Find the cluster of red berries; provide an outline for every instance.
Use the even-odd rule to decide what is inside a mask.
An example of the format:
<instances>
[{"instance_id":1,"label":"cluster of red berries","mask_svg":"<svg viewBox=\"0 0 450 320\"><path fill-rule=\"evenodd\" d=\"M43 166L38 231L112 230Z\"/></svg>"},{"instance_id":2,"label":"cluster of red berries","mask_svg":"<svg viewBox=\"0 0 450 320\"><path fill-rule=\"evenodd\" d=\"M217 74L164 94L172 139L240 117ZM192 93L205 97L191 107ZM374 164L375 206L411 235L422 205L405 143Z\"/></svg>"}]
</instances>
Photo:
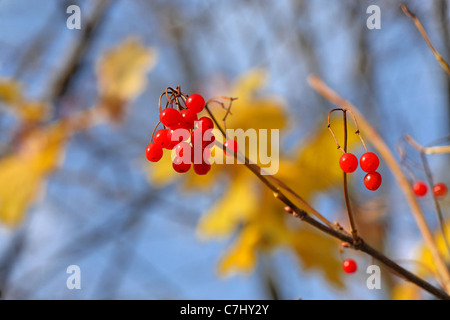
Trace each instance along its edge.
<instances>
[{"instance_id":1,"label":"cluster of red berries","mask_svg":"<svg viewBox=\"0 0 450 320\"><path fill-rule=\"evenodd\" d=\"M425 196L426 195L428 191L428 187L426 183L422 181L416 181L413 185L412 187L414 192L416 196L421 197ZM438 183L434 185L432 189L433 193L436 198L441 198L445 196L448 192L448 190L447 186L443 183Z\"/></svg>"},{"instance_id":2,"label":"cluster of red berries","mask_svg":"<svg viewBox=\"0 0 450 320\"><path fill-rule=\"evenodd\" d=\"M376 190L380 187L382 182L382 178L380 174L376 171L380 163L378 156L372 152L365 152L361 157L359 162L362 170L368 173L366 175L364 178L364 184L366 188L372 191ZM358 160L354 154L350 153L344 153L341 157L339 163L342 170L347 173L352 173L357 169L358 165Z\"/></svg>"},{"instance_id":3,"label":"cluster of red berries","mask_svg":"<svg viewBox=\"0 0 450 320\"><path fill-rule=\"evenodd\" d=\"M175 157L172 162L173 169L179 173L186 173L192 166L196 174L203 175L209 172L211 165L208 161L211 154L211 149L214 145L215 137L211 131L214 127L214 123L210 118L205 116L198 118L198 114L205 108L205 99L201 95L195 94L185 97L185 107L177 103L178 109L172 108L171 104L160 112L160 122L165 126L154 134L153 141L147 146L146 153L147 159L152 162L157 162L163 157L163 149L175 150Z\"/></svg>"}]
</instances>

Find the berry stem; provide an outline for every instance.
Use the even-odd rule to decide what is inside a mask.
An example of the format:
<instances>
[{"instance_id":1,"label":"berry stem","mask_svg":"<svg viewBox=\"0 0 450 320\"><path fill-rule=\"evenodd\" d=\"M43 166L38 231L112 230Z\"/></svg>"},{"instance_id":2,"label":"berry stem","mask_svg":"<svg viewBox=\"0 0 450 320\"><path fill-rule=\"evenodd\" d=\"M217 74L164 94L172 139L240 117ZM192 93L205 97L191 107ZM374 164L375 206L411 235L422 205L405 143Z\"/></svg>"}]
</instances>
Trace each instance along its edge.
<instances>
[{"instance_id":1,"label":"berry stem","mask_svg":"<svg viewBox=\"0 0 450 320\"><path fill-rule=\"evenodd\" d=\"M255 164L250 164L247 158L245 157L245 166L256 175L258 179L268 187L273 192L275 197L286 205L285 211L290 214L317 229L325 233L342 241L352 243L353 241L352 237L338 227L331 228L310 216L306 211L298 207L281 191L274 185L263 175L261 175L261 168ZM382 263L398 276L409 281L440 299L446 300L450 300L450 296L443 290L434 286L412 273L402 267L360 239L357 245L353 245L353 248L366 253ZM207 103L205 108L218 129L224 134L225 132L209 109ZM236 152L233 156L237 157Z\"/></svg>"},{"instance_id":2,"label":"berry stem","mask_svg":"<svg viewBox=\"0 0 450 320\"><path fill-rule=\"evenodd\" d=\"M371 144L379 153L384 159L387 165L391 171L403 193L410 207L413 216L427 246L431 253L435 265L438 272L439 279L446 291L450 292L450 271L447 266L445 260L436 243L435 239L419 205L416 196L412 190L411 186L396 158L390 149L374 127L370 124L356 107L350 102L338 94L329 87L317 76L311 75L308 80L310 86L326 99L335 105L339 105L344 106L351 111L358 117L359 123L370 140Z\"/></svg>"},{"instance_id":3,"label":"berry stem","mask_svg":"<svg viewBox=\"0 0 450 320\"><path fill-rule=\"evenodd\" d=\"M414 148L419 152L421 160L427 181L429 186L434 186L434 181L428 161L426 155L423 151L424 147L422 146L410 136L406 134L405 140ZM445 220L443 216L439 201L438 201L434 192L431 192L436 211L438 219L440 230L442 234L444 241L445 246L448 253L450 256L450 248L448 236L445 230Z\"/></svg>"},{"instance_id":4,"label":"berry stem","mask_svg":"<svg viewBox=\"0 0 450 320\"><path fill-rule=\"evenodd\" d=\"M346 207L352 235L353 239L353 243L356 244L359 240L359 238L355 223L350 201L349 197L347 177L347 172L343 171L343 188ZM344 153L347 153L348 138L347 135L347 119L346 110L342 108L343 115L344 137L344 148L343 146Z\"/></svg>"}]
</instances>

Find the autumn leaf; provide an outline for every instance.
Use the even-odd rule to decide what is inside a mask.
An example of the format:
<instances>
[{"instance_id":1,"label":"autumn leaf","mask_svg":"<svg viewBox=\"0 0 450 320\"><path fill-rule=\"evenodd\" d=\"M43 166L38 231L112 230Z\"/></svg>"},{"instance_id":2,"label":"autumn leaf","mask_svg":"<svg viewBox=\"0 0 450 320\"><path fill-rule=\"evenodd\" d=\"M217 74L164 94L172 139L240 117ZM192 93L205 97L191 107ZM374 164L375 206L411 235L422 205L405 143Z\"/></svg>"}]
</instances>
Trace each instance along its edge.
<instances>
[{"instance_id":1,"label":"autumn leaf","mask_svg":"<svg viewBox=\"0 0 450 320\"><path fill-rule=\"evenodd\" d=\"M67 137L67 128L66 123L59 123L58 125L36 130L28 134L27 138L23 141L18 152L5 157L0 160L0 189L0 218L6 225L15 226L21 222L28 206L34 201L46 178L59 164L62 159L64 147Z\"/></svg>"},{"instance_id":2,"label":"autumn leaf","mask_svg":"<svg viewBox=\"0 0 450 320\"><path fill-rule=\"evenodd\" d=\"M9 79L0 78L0 101L4 102L6 104L14 104L22 100L21 87L20 83L17 82L13 80Z\"/></svg>"},{"instance_id":3,"label":"autumn leaf","mask_svg":"<svg viewBox=\"0 0 450 320\"><path fill-rule=\"evenodd\" d=\"M433 257L429 248L425 244L421 244L417 254L417 258L411 261L412 265L415 265L415 274L420 277L425 279L428 278L434 278L435 281L437 273ZM401 281L393 289L392 297L396 300L414 300L423 299L422 295L423 291L418 287L407 282ZM438 249L446 261L449 261L450 256L446 247L442 232L436 232L434 238ZM445 228L446 234L450 234L450 223L448 223Z\"/></svg>"},{"instance_id":4,"label":"autumn leaf","mask_svg":"<svg viewBox=\"0 0 450 320\"><path fill-rule=\"evenodd\" d=\"M97 66L98 84L98 88L101 98L100 97L101 104L113 120L118 121L122 119L125 111L125 104L134 99L145 88L147 81L147 72L154 66L156 59L156 53L153 49L144 47L139 41L133 38L129 38L117 47L106 53Z\"/></svg>"}]
</instances>

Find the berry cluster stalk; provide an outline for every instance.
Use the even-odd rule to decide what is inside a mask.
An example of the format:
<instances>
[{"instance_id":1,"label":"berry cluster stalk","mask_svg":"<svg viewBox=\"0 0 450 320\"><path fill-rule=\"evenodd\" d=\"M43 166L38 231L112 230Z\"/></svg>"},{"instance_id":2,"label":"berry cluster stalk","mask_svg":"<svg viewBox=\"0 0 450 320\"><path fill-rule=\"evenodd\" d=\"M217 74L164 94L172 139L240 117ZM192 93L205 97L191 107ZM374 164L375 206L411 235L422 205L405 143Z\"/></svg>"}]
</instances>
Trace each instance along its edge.
<instances>
[{"instance_id":1,"label":"berry cluster stalk","mask_svg":"<svg viewBox=\"0 0 450 320\"><path fill-rule=\"evenodd\" d=\"M440 299L446 300L450 300L450 296L442 290L432 285L399 265L366 243L360 237L358 242L354 244L353 237L343 230L339 228L332 228L318 221L312 217L304 210L298 207L276 186L269 181L264 175L261 175L261 168L255 164L251 164L244 154L245 159L244 163L247 168L255 174L257 178L269 188L277 199L285 204L285 211L297 218L321 231L342 241L346 242L353 243L352 248L366 253L382 263L395 274L404 279L416 285ZM218 129L225 137L225 132L212 113L207 104L205 108ZM237 159L239 155L226 148Z\"/></svg>"},{"instance_id":2,"label":"berry cluster stalk","mask_svg":"<svg viewBox=\"0 0 450 320\"><path fill-rule=\"evenodd\" d=\"M344 106L358 117L359 124L365 130L367 138L370 140L372 145L380 154L396 179L399 186L403 192L411 209L411 212L430 252L437 270L438 278L445 291L450 292L450 272L442 255L438 248L432 233L426 221L408 180L404 174L400 165L391 151L384 141L377 132L358 110L355 106L328 87L319 77L313 75L308 78L309 85L326 99L336 105Z\"/></svg>"}]
</instances>

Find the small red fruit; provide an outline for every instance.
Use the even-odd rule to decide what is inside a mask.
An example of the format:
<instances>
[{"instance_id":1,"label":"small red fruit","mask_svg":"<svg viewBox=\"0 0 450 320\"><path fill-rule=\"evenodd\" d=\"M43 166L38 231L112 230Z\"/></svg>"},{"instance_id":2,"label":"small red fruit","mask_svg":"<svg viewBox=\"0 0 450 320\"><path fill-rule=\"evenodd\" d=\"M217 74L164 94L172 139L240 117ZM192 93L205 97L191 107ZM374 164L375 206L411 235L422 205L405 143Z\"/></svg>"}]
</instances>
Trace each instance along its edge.
<instances>
[{"instance_id":1,"label":"small red fruit","mask_svg":"<svg viewBox=\"0 0 450 320\"><path fill-rule=\"evenodd\" d=\"M340 166L343 171L347 173L351 173L355 171L357 169L358 165L358 161L355 155L351 153L344 153L341 157L339 163Z\"/></svg>"},{"instance_id":2,"label":"small red fruit","mask_svg":"<svg viewBox=\"0 0 450 320\"><path fill-rule=\"evenodd\" d=\"M187 98L186 103L187 108L197 113L201 112L204 108L205 104L205 100L204 99L201 95L197 94L192 94Z\"/></svg>"},{"instance_id":3,"label":"small red fruit","mask_svg":"<svg viewBox=\"0 0 450 320\"><path fill-rule=\"evenodd\" d=\"M357 270L357 263L352 259L346 259L343 263L343 268L344 272L348 273L349 274L355 273Z\"/></svg>"},{"instance_id":4,"label":"small red fruit","mask_svg":"<svg viewBox=\"0 0 450 320\"><path fill-rule=\"evenodd\" d=\"M171 128L176 126L180 123L182 119L180 114L178 110L171 108L165 108L160 114L160 120L163 125Z\"/></svg>"},{"instance_id":5,"label":"small red fruit","mask_svg":"<svg viewBox=\"0 0 450 320\"><path fill-rule=\"evenodd\" d=\"M198 118L196 113L193 111L189 109L185 109L180 112L180 114L182 119L180 124L181 124L182 127L189 130L194 128L195 120L196 122Z\"/></svg>"},{"instance_id":6,"label":"small red fruit","mask_svg":"<svg viewBox=\"0 0 450 320\"><path fill-rule=\"evenodd\" d=\"M167 149L172 149L176 146L181 142L185 140L186 140L189 135L189 131L185 129L179 128L181 129L171 130L170 130L168 134L168 138L170 143Z\"/></svg>"},{"instance_id":7,"label":"small red fruit","mask_svg":"<svg viewBox=\"0 0 450 320\"><path fill-rule=\"evenodd\" d=\"M362 170L369 173L374 172L378 169L380 162L378 157L375 153L371 152L366 152L361 156L360 161L360 166Z\"/></svg>"},{"instance_id":8,"label":"small red fruit","mask_svg":"<svg viewBox=\"0 0 450 320\"><path fill-rule=\"evenodd\" d=\"M147 147L146 152L146 156L149 161L153 162L157 162L161 159L163 155L163 151L161 146L157 144L153 143L150 143Z\"/></svg>"},{"instance_id":9,"label":"small red fruit","mask_svg":"<svg viewBox=\"0 0 450 320\"><path fill-rule=\"evenodd\" d=\"M155 134L154 138L154 142L159 145L163 148L169 148L167 147L171 144L170 142L170 138L168 134L169 134L169 129L159 129Z\"/></svg>"},{"instance_id":10,"label":"small red fruit","mask_svg":"<svg viewBox=\"0 0 450 320\"><path fill-rule=\"evenodd\" d=\"M364 178L364 184L368 190L374 191L378 189L381 185L382 181L382 179L381 175L377 172L371 172L373 173L368 173Z\"/></svg>"},{"instance_id":11,"label":"small red fruit","mask_svg":"<svg viewBox=\"0 0 450 320\"><path fill-rule=\"evenodd\" d=\"M445 196L448 192L448 190L447 186L443 183L438 183L433 186L433 192L436 198L437 197L441 197Z\"/></svg>"},{"instance_id":12,"label":"small red fruit","mask_svg":"<svg viewBox=\"0 0 450 320\"><path fill-rule=\"evenodd\" d=\"M172 165L175 171L179 173L184 173L190 170L191 164L190 162L185 162L180 158L176 157L173 162Z\"/></svg>"},{"instance_id":13,"label":"small red fruit","mask_svg":"<svg viewBox=\"0 0 450 320\"><path fill-rule=\"evenodd\" d=\"M208 117L202 117L197 121L199 121L197 124L199 128L201 127L202 132L206 132L207 130L212 129L214 128L214 124L212 120Z\"/></svg>"},{"instance_id":14,"label":"small red fruit","mask_svg":"<svg viewBox=\"0 0 450 320\"><path fill-rule=\"evenodd\" d=\"M203 161L200 163L194 163L193 166L194 171L199 175L204 175L210 171L211 167L211 166L207 161Z\"/></svg>"},{"instance_id":15,"label":"small red fruit","mask_svg":"<svg viewBox=\"0 0 450 320\"><path fill-rule=\"evenodd\" d=\"M235 153L239 152L238 151L238 145L237 141L230 139L231 140L227 140L224 144L224 148L225 147L229 149ZM224 153L228 156L232 156L234 154L229 154L226 149L224 149Z\"/></svg>"},{"instance_id":16,"label":"small red fruit","mask_svg":"<svg viewBox=\"0 0 450 320\"><path fill-rule=\"evenodd\" d=\"M426 184L424 182L420 181L416 181L413 185L413 192L414 192L416 196L421 197L425 196L428 190L428 188Z\"/></svg>"},{"instance_id":17,"label":"small red fruit","mask_svg":"<svg viewBox=\"0 0 450 320\"><path fill-rule=\"evenodd\" d=\"M175 153L177 157L182 158L183 158L185 149L186 150L191 150L191 147L189 143L183 141L183 142L178 143L175 148ZM190 159L190 156L187 158Z\"/></svg>"}]
</instances>

